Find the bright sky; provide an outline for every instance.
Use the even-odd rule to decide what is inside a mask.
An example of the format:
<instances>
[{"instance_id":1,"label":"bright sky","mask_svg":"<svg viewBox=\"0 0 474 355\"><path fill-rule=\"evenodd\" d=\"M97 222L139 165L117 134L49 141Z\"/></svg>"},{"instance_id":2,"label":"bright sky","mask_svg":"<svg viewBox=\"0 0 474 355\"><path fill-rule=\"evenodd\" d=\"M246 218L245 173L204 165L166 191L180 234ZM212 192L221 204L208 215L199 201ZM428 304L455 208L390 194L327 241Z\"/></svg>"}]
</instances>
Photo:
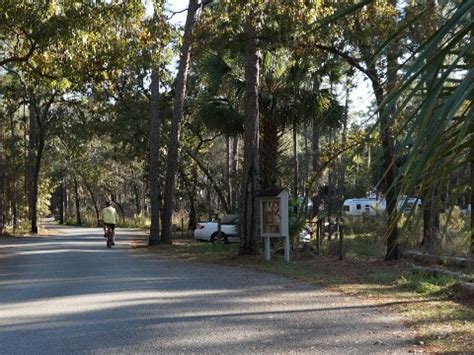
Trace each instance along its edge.
<instances>
[{"instance_id":1,"label":"bright sky","mask_svg":"<svg viewBox=\"0 0 474 355\"><path fill-rule=\"evenodd\" d=\"M190 1L186 0L167 0L165 4L165 9L173 12L178 11L180 11L187 8ZM180 24L184 25L186 18L187 12L183 12L178 14L174 15L171 21L173 23Z\"/></svg>"}]
</instances>

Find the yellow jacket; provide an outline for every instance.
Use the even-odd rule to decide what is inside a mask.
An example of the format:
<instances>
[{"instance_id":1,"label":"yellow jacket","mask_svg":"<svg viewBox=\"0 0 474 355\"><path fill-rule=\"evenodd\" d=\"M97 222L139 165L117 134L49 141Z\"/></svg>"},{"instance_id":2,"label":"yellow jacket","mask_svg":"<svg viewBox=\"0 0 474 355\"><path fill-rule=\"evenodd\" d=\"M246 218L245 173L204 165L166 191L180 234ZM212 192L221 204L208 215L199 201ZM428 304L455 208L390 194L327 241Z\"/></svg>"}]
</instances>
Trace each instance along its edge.
<instances>
[{"instance_id":1,"label":"yellow jacket","mask_svg":"<svg viewBox=\"0 0 474 355\"><path fill-rule=\"evenodd\" d=\"M114 207L110 206L105 208L100 212L100 219L101 219L105 222L103 223L112 224L117 224L118 220L118 215Z\"/></svg>"}]
</instances>

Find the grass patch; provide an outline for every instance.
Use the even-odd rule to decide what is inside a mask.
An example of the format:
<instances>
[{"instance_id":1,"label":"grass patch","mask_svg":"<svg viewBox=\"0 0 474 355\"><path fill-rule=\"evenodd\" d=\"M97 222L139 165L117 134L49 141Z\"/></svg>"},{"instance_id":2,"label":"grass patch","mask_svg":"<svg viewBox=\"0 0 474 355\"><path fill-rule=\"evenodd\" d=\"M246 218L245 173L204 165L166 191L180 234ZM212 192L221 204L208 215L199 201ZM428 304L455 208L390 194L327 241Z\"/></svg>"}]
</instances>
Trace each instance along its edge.
<instances>
[{"instance_id":1,"label":"grass patch","mask_svg":"<svg viewBox=\"0 0 474 355\"><path fill-rule=\"evenodd\" d=\"M223 244L202 242L198 242L193 239L192 233L188 232L183 233L175 233L173 240L173 245L162 244L149 249L156 251L162 256L178 258L193 261L216 263L223 263L232 259L237 259L236 255L238 254L238 244ZM134 247L142 247L145 245L141 244Z\"/></svg>"},{"instance_id":2,"label":"grass patch","mask_svg":"<svg viewBox=\"0 0 474 355\"><path fill-rule=\"evenodd\" d=\"M13 230L13 228L8 226L4 230L4 234L5 236L14 237L32 237L58 235L62 233L56 231L43 228L41 225L38 225L38 233L36 234L32 234L30 225L26 224L20 226L15 230Z\"/></svg>"},{"instance_id":3,"label":"grass patch","mask_svg":"<svg viewBox=\"0 0 474 355\"><path fill-rule=\"evenodd\" d=\"M447 296L451 296L450 288L455 284L457 280L450 276L442 276L436 277L431 275L427 275L422 273L410 273L412 274L403 275L396 280L398 286L414 291L419 294L423 296L430 297Z\"/></svg>"},{"instance_id":4,"label":"grass patch","mask_svg":"<svg viewBox=\"0 0 474 355\"><path fill-rule=\"evenodd\" d=\"M291 263L285 263L281 255L275 255L270 262L263 261L263 256L238 256L239 244L218 244L195 242L190 233L182 235L176 232L173 245L160 245L150 249L163 256L188 260L251 268L257 270L275 273L351 295L363 297L369 297L382 303L394 302L393 308L405 317L407 324L417 331L417 341L424 342L424 351L471 351L474 347L474 311L472 305L454 298L451 289L456 280L451 277L437 277L411 272L410 267L402 262L384 262L370 237L350 238L346 241L351 244L350 250L366 251L367 256L348 254L342 262L335 256L325 256L313 257L304 253L293 253Z\"/></svg>"}]
</instances>

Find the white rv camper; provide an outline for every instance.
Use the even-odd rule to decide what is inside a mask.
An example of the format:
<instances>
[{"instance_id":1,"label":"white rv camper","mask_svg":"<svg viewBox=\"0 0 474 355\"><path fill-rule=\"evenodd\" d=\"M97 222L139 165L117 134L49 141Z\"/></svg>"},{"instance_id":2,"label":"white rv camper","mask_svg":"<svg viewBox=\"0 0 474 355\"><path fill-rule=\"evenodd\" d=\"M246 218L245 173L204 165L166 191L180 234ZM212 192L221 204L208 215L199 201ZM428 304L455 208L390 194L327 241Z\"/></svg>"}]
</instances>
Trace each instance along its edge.
<instances>
[{"instance_id":1,"label":"white rv camper","mask_svg":"<svg viewBox=\"0 0 474 355\"><path fill-rule=\"evenodd\" d=\"M379 214L385 211L386 207L386 203L385 199L378 199L375 197L367 197L365 198L360 198L348 199L344 201L343 206L343 212L347 215L356 216L364 214L375 215ZM402 209L407 213L411 211L416 204L416 208L421 207L421 201L420 199L404 196L403 196L398 199L397 206L398 210Z\"/></svg>"},{"instance_id":2,"label":"white rv camper","mask_svg":"<svg viewBox=\"0 0 474 355\"><path fill-rule=\"evenodd\" d=\"M385 200L379 200L374 197L369 197L365 198L360 198L348 199L344 201L343 206L343 211L346 215L350 215L354 216L361 215L365 213L371 215L375 215L384 211L385 209Z\"/></svg>"}]
</instances>

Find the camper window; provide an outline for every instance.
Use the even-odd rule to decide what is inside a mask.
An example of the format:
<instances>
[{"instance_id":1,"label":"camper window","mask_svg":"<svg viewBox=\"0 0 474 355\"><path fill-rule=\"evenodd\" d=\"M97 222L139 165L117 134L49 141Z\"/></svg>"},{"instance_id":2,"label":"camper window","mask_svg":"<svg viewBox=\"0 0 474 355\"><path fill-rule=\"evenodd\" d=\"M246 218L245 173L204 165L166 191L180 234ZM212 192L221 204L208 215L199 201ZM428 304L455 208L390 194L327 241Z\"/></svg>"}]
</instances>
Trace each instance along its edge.
<instances>
[{"instance_id":1,"label":"camper window","mask_svg":"<svg viewBox=\"0 0 474 355\"><path fill-rule=\"evenodd\" d=\"M357 204L356 207L357 210L360 210L361 209L361 205L359 204Z\"/></svg>"},{"instance_id":2,"label":"camper window","mask_svg":"<svg viewBox=\"0 0 474 355\"><path fill-rule=\"evenodd\" d=\"M350 210L350 206L346 205L345 206L344 204L343 209L345 212L349 212Z\"/></svg>"},{"instance_id":3,"label":"camper window","mask_svg":"<svg viewBox=\"0 0 474 355\"><path fill-rule=\"evenodd\" d=\"M365 205L365 211L370 211L370 205Z\"/></svg>"}]
</instances>

